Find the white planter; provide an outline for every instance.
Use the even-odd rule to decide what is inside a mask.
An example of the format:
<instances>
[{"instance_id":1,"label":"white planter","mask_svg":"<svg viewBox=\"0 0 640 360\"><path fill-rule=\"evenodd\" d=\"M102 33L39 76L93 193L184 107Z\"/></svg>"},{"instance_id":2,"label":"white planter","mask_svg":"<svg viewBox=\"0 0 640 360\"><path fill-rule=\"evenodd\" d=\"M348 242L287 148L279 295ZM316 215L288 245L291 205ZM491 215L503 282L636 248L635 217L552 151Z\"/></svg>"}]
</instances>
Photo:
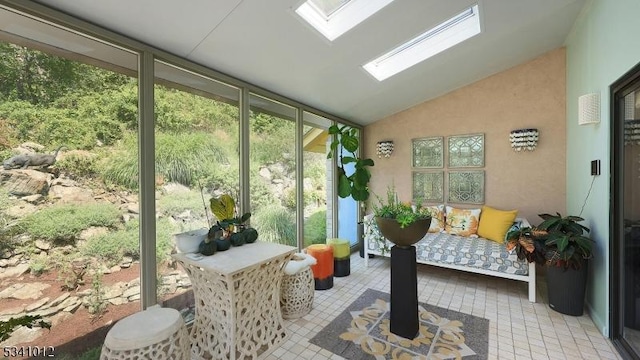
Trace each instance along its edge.
<instances>
[{"instance_id":1,"label":"white planter","mask_svg":"<svg viewBox=\"0 0 640 360\"><path fill-rule=\"evenodd\" d=\"M203 228L199 229L176 234L173 235L174 241L179 252L184 253L198 253L200 243L206 238L208 233L208 229Z\"/></svg>"}]
</instances>

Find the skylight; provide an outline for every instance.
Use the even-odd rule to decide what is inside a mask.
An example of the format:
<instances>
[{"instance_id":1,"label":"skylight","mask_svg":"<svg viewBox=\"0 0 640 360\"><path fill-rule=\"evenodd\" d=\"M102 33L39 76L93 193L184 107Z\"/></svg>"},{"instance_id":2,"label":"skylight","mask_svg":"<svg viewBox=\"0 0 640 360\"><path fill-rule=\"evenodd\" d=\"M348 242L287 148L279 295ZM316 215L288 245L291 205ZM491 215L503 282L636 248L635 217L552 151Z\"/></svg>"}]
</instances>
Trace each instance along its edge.
<instances>
[{"instance_id":1,"label":"skylight","mask_svg":"<svg viewBox=\"0 0 640 360\"><path fill-rule=\"evenodd\" d=\"M478 9L478 5L476 4L461 13L414 38L364 65L362 67L378 80L381 81L433 56L454 46L480 33L481 29Z\"/></svg>"},{"instance_id":2,"label":"skylight","mask_svg":"<svg viewBox=\"0 0 640 360\"><path fill-rule=\"evenodd\" d=\"M296 13L300 16L330 41L334 40L366 19L393 1L394 0L307 0L296 9Z\"/></svg>"}]
</instances>

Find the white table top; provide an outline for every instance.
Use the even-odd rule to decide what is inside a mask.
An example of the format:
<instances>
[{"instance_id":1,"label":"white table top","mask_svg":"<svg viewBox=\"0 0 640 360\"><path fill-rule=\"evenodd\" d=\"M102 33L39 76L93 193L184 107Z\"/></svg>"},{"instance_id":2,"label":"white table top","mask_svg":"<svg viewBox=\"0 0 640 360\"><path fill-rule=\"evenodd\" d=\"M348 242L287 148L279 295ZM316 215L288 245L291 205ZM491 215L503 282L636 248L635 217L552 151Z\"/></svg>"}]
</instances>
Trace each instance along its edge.
<instances>
[{"instance_id":1,"label":"white table top","mask_svg":"<svg viewBox=\"0 0 640 360\"><path fill-rule=\"evenodd\" d=\"M213 270L223 274L230 275L243 270L254 265L266 262L275 258L297 251L295 247L268 242L256 241L255 243L245 244L239 247L231 247L229 250L216 252L214 255L206 256L200 260L193 260L188 258L183 253L173 254L172 257L185 263L207 269Z\"/></svg>"}]
</instances>

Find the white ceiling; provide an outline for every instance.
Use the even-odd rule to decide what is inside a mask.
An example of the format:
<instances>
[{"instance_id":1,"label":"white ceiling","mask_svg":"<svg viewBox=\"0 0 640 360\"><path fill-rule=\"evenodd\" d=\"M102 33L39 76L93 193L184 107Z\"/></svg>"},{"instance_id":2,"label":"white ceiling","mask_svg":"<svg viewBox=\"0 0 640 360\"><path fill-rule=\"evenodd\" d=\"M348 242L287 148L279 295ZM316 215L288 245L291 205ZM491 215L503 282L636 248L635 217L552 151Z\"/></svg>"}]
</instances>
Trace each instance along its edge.
<instances>
[{"instance_id":1,"label":"white ceiling","mask_svg":"<svg viewBox=\"0 0 640 360\"><path fill-rule=\"evenodd\" d=\"M43 4L227 74L360 124L365 125L531 59L562 45L586 0L396 0L353 29L331 43L298 17L294 11L302 0L194 0L186 1L164 0L84 0L37 0ZM474 4L479 2L483 33L461 44L380 83L361 68L363 64Z\"/></svg>"}]
</instances>

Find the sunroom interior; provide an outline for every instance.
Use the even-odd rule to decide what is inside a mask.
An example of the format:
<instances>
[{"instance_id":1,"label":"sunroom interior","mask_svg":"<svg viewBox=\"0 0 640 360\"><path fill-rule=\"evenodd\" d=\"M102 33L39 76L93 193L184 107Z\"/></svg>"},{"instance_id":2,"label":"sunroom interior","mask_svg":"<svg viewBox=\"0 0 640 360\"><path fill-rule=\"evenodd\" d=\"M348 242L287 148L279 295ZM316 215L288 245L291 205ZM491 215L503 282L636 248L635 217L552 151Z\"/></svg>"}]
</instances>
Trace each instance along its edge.
<instances>
[{"instance_id":1,"label":"sunroom interior","mask_svg":"<svg viewBox=\"0 0 640 360\"><path fill-rule=\"evenodd\" d=\"M350 276L335 278L332 289L315 290L312 310L301 318L283 320L286 338L260 353L260 359L335 359L368 357L321 340L337 318L369 290L390 293L390 261L383 257L366 258L358 253L362 238L358 224L392 185L402 202L416 200L416 175L443 172L439 204L514 210L533 225L540 223L539 213L580 214L594 241L594 253L589 262L584 316L563 315L548 307L544 268L538 267L537 302L529 302L526 285L507 279L418 264L418 302L485 321L483 329L463 328L468 345L450 353L435 342L410 354L426 358L456 354L463 358L637 359L640 353L640 325L625 326L626 318L640 314L640 299L631 305L623 287L639 275L632 259L629 264L622 216L616 216L619 179L618 125L637 117L616 118L614 88L639 68L640 42L633 26L640 4L632 0L456 1L331 0L285 1L227 0L214 2L122 1L96 2L0 0L0 41L5 83L0 85L0 152L4 159L24 151L51 152L64 145L42 188L18 194L9 191L19 170L0 169L1 226L0 321L23 314L42 314L52 329L21 327L2 344L25 355L46 352L71 359L99 357L107 333L119 320L157 305L178 310L189 329L198 309L189 277L174 257L172 234L211 227L210 199L227 193L235 200L237 213L251 212L250 224L259 231L259 241L284 244L298 251L331 239L346 239L351 247ZM483 165L466 172L483 172L481 201L451 202L453 167L417 168L414 161L416 140L480 134L483 140ZM337 158L329 158L332 125L356 128L360 143L359 155L374 159L367 202L338 197ZM105 219L63 236L38 233L26 223L59 223L68 230L74 217L95 212ZM511 131L533 128L540 132L535 150L513 151L508 140ZM580 96L597 93L599 123L578 125ZM468 35L451 46L436 36L459 23ZM79 75L62 85L44 81L60 66ZM386 157L377 153L380 142L393 142L393 151ZM439 49L414 50L413 45L434 40ZM365 337L370 343L369 353L384 352L385 346ZM45 79L21 89L29 74ZM598 159L602 175L591 175L591 161ZM408 53L421 58L395 60L395 55ZM15 296L29 287L36 295Z\"/></svg>"}]
</instances>

